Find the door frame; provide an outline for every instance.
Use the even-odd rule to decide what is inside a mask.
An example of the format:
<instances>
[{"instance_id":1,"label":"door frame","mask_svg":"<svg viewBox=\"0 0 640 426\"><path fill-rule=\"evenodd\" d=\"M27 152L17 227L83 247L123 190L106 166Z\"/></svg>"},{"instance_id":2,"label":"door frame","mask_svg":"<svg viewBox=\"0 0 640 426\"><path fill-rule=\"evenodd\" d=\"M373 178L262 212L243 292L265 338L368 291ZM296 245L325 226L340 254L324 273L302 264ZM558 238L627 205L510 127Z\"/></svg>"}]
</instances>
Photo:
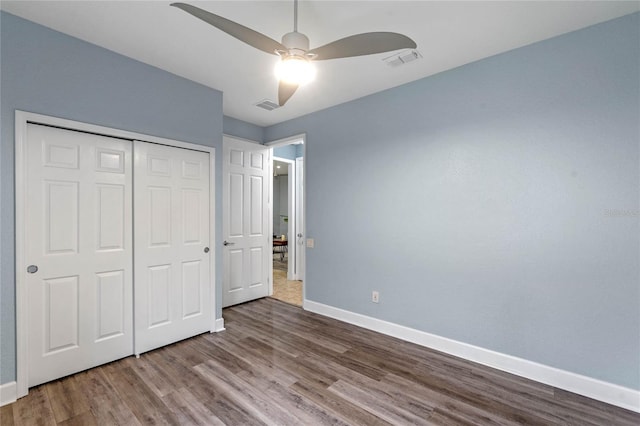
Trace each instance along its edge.
<instances>
[{"instance_id":1,"label":"door frame","mask_svg":"<svg viewBox=\"0 0 640 426\"><path fill-rule=\"evenodd\" d=\"M302 280L306 266L305 257L305 237L304 228L305 224L304 195L305 182L304 175L305 171L304 166L305 163L304 156L295 158L295 200L296 204L295 209L296 212L295 235L297 247L298 243L298 237L302 240L300 245L302 246L299 251L296 249L296 278ZM301 268L303 272L299 272Z\"/></svg>"},{"instance_id":2,"label":"door frame","mask_svg":"<svg viewBox=\"0 0 640 426\"><path fill-rule=\"evenodd\" d=\"M26 205L26 183L27 159L26 151L28 124L37 124L128 140L131 142L133 149L133 141L136 140L209 153L210 171L210 213L211 223L215 225L215 148L211 147L107 127L45 115L16 110L15 116L15 276L16 322L16 399L28 395L28 379L29 375L28 366L28 293L24 287L26 276L25 231L26 223L25 219ZM212 316L211 332L220 331L216 324L222 324L222 318L216 319L215 308L216 287L215 274L216 245L211 243L210 283ZM215 226L211 225L210 230L210 241L215 242Z\"/></svg>"},{"instance_id":3,"label":"door frame","mask_svg":"<svg viewBox=\"0 0 640 426\"><path fill-rule=\"evenodd\" d=\"M288 169L288 176L287 181L288 185L287 202L290 204L287 210L288 220L287 230L289 242L295 241L295 235L297 215L296 194L296 164L295 160L291 160L283 157L276 157L272 155L272 162L277 161L287 163ZM294 280L298 279L295 270L297 254L296 250L290 250L291 246L287 248L288 258L287 280ZM270 230L270 234L273 238L274 233L273 224L273 220L275 216L275 207L273 204L274 197L273 192L273 178L276 176L270 175L271 182L270 189L270 198L272 202L271 216L269 224ZM271 277L274 271L271 270ZM271 262L271 269L273 265L273 262Z\"/></svg>"},{"instance_id":4,"label":"door frame","mask_svg":"<svg viewBox=\"0 0 640 426\"><path fill-rule=\"evenodd\" d=\"M303 154L303 158L306 158L306 133L301 133L292 136L263 143L266 146L272 148L272 153L274 148L298 143L302 144ZM298 280L302 280L303 302L303 308L306 297L306 262L302 276L296 272L294 279ZM304 240L306 237L306 197L303 196L302 210L303 226L302 232ZM296 171L296 160L292 160L293 181L294 185L289 189L295 191L298 185ZM303 167L303 186L306 187L306 167ZM294 217L301 213L296 209L298 203L296 202L292 207L295 211ZM306 261L306 244L303 244L301 250ZM271 214L270 226L273 227L273 206L271 206ZM270 174L270 183L271 192L273 189L273 175ZM272 267L273 265L271 261L271 282L273 273ZM270 235L274 235L272 229ZM294 256L298 256L297 251ZM295 230L294 234L299 231ZM293 235L297 240L297 236ZM291 179L288 181L291 183ZM291 261L291 257L288 259Z\"/></svg>"}]
</instances>

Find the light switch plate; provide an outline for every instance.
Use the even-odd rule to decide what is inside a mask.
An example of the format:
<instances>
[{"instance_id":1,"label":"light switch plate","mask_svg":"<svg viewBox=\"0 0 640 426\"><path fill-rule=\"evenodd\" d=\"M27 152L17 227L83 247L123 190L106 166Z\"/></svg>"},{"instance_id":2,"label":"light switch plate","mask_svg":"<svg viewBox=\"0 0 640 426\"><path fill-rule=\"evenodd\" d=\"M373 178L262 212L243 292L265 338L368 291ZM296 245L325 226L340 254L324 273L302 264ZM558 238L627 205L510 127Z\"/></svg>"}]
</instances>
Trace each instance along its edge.
<instances>
[{"instance_id":1,"label":"light switch plate","mask_svg":"<svg viewBox=\"0 0 640 426\"><path fill-rule=\"evenodd\" d=\"M314 243L315 243L313 238L307 238L306 243L307 248L314 248Z\"/></svg>"}]
</instances>

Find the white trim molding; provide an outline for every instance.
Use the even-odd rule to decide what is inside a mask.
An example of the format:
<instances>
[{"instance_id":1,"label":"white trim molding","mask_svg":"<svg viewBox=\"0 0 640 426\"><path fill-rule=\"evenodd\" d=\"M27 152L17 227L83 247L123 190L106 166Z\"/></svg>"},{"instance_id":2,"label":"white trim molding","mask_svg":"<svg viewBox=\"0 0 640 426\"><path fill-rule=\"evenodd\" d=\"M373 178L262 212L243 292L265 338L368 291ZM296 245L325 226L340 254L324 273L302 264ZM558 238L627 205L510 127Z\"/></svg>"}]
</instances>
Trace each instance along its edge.
<instances>
[{"instance_id":1,"label":"white trim molding","mask_svg":"<svg viewBox=\"0 0 640 426\"><path fill-rule=\"evenodd\" d=\"M287 227L288 240L294 243L288 246L287 276L287 280L299 280L295 272L296 258L297 256L296 235L297 207L296 193L295 189L297 185L296 162L297 161L281 157L273 156L273 149L271 152L271 164L276 161L287 163L288 170L287 181L287 187L288 191L287 196L288 210L287 214L288 218ZM274 235L273 223L276 215L276 207L274 203L273 186L274 188L274 169L272 168L269 177L271 207L270 212L270 231L269 235ZM270 286L270 295L273 295L273 284L271 279ZM270 277L273 276L272 262L271 262ZM270 241L271 245L274 242Z\"/></svg>"},{"instance_id":2,"label":"white trim molding","mask_svg":"<svg viewBox=\"0 0 640 426\"><path fill-rule=\"evenodd\" d=\"M305 310L329 317L439 351L545 384L636 412L640 412L640 391L624 387L520 358L486 349L389 322L349 311L305 299L302 306Z\"/></svg>"},{"instance_id":3,"label":"white trim molding","mask_svg":"<svg viewBox=\"0 0 640 426\"><path fill-rule=\"evenodd\" d=\"M219 318L215 320L215 327L213 331L214 332L220 332L225 330L224 323L224 318Z\"/></svg>"},{"instance_id":4,"label":"white trim molding","mask_svg":"<svg viewBox=\"0 0 640 426\"><path fill-rule=\"evenodd\" d=\"M11 404L17 400L17 385L16 381L13 381L0 385L0 406Z\"/></svg>"},{"instance_id":5,"label":"white trim molding","mask_svg":"<svg viewBox=\"0 0 640 426\"><path fill-rule=\"evenodd\" d=\"M299 144L297 143L306 144L306 133L301 133L295 135L284 138L266 142L265 141L264 145L272 148L294 144Z\"/></svg>"}]
</instances>

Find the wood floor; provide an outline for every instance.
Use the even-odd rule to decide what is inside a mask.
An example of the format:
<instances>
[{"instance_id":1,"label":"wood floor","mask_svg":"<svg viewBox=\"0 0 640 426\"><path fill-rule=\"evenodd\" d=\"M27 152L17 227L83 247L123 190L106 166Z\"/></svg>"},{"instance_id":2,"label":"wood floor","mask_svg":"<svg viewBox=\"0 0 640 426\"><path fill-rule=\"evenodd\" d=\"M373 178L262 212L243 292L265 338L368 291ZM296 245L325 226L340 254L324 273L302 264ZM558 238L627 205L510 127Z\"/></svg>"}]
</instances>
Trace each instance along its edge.
<instances>
[{"instance_id":1,"label":"wood floor","mask_svg":"<svg viewBox=\"0 0 640 426\"><path fill-rule=\"evenodd\" d=\"M347 424L375 425L390 424L488 425L494 424L640 425L640 415L372 332L310 313L273 299L263 299L223 310L227 331L215 334L205 334L143 355L140 359L128 358L31 389L28 396L0 410L2 426L20 425L203 424L251 425L256 424L296 425Z\"/></svg>"}]
</instances>

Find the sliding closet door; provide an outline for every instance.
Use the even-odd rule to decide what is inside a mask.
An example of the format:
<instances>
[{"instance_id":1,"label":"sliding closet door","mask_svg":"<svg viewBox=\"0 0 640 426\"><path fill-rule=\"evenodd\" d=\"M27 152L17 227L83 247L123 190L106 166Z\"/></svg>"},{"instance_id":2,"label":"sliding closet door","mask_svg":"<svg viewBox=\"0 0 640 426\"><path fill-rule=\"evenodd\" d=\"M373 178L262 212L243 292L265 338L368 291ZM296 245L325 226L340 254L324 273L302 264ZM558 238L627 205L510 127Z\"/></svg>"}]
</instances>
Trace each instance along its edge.
<instances>
[{"instance_id":1,"label":"sliding closet door","mask_svg":"<svg viewBox=\"0 0 640 426\"><path fill-rule=\"evenodd\" d=\"M209 231L212 220L210 216L209 159L208 153L136 141L134 145L135 239L135 355L210 330L213 310L210 284L212 279Z\"/></svg>"},{"instance_id":2,"label":"sliding closet door","mask_svg":"<svg viewBox=\"0 0 640 426\"><path fill-rule=\"evenodd\" d=\"M29 124L27 130L27 177L25 232L25 253L28 266L25 280L28 316L28 385L33 386L130 355L133 351L132 314L132 193L131 142L118 139L38 125Z\"/></svg>"}]
</instances>

